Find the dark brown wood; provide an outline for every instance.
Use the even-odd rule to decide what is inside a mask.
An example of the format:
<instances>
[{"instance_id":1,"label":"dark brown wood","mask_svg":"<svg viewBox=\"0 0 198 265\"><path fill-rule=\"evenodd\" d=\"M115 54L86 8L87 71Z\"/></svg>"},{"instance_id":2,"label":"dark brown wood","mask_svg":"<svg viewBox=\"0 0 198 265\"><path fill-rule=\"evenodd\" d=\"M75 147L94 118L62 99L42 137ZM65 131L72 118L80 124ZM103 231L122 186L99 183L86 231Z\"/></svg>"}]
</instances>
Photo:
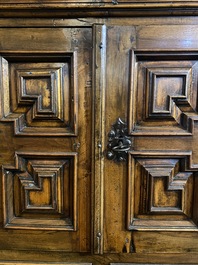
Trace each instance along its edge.
<instances>
[{"instance_id":1,"label":"dark brown wood","mask_svg":"<svg viewBox=\"0 0 198 265\"><path fill-rule=\"evenodd\" d=\"M105 109L106 74L106 25L95 24L93 28L93 70L92 87L94 87L93 92L93 100L92 104L93 110L93 140L94 138L93 151L92 161L93 165L92 168L94 175L94 179L92 188L93 192L93 202L94 200L93 209L93 250L94 254L103 254L104 238L104 160L105 158L102 150L106 149L105 134L105 121L104 117Z\"/></svg>"},{"instance_id":2,"label":"dark brown wood","mask_svg":"<svg viewBox=\"0 0 198 265\"><path fill-rule=\"evenodd\" d=\"M59 34L52 35L51 29L42 29L38 31L34 29L22 29L17 32L13 28L10 33L14 37L7 41L8 33L2 29L1 34L1 107L1 157L2 172L1 177L1 196L3 196L0 219L3 224L0 232L1 236L0 249L6 249L4 244L8 232L11 236L12 247L24 249L50 250L58 250L84 252L90 251L91 225L90 189L91 181L91 134L91 93L90 86L91 58L90 45L92 37L92 31L88 28L70 28L62 29L60 45L53 43ZM16 34L21 41L21 45L16 46ZM82 128L87 124L86 130ZM39 40L34 42L33 38Z\"/></svg>"},{"instance_id":3,"label":"dark brown wood","mask_svg":"<svg viewBox=\"0 0 198 265\"><path fill-rule=\"evenodd\" d=\"M14 121L14 130L16 135L21 134L27 136L46 136L61 135L59 136L69 135L73 136L77 135L78 115L77 101L78 101L77 73L76 50L72 53L35 53L29 54L21 53L14 54L7 52L4 56L2 52L2 71L8 73L10 69L11 78L9 81L9 76L3 78L3 95L4 102L11 102L10 106L4 105L2 121ZM7 86L10 82L10 93L6 94L7 90Z\"/></svg>"},{"instance_id":4,"label":"dark brown wood","mask_svg":"<svg viewBox=\"0 0 198 265\"><path fill-rule=\"evenodd\" d=\"M167 0L161 1L147 1L127 0L119 1L115 0L111 1L107 0L108 1L85 1L77 2L73 0L65 2L66 1L43 1L40 4L37 0L31 1L27 3L26 0L23 0L16 2L12 0L10 1L0 1L0 13L1 17L30 17L39 18L43 17L45 18L51 16L50 12L53 12L53 17L62 17L66 18L83 17L115 17L158 16L162 16L167 15L171 16L186 15L197 15L197 11L198 3L196 0L191 1L187 1L183 0L179 1L176 0L172 1Z\"/></svg>"},{"instance_id":5,"label":"dark brown wood","mask_svg":"<svg viewBox=\"0 0 198 265\"><path fill-rule=\"evenodd\" d=\"M147 231L151 230L158 231L156 230L177 231L197 231L196 215L193 211L193 205L196 205L193 196L194 183L193 172L188 172L188 168L184 168L191 154L187 152L174 153L152 152L131 152L129 167L129 187L128 194L132 196L129 199L129 221L129 229L134 230L143 230Z\"/></svg>"},{"instance_id":6,"label":"dark brown wood","mask_svg":"<svg viewBox=\"0 0 198 265\"><path fill-rule=\"evenodd\" d=\"M0 163L1 167L0 196L0 264L48 264L52 262L62 264L152 264L197 264L198 256L198 198L197 194L198 182L198 161L197 130L198 110L197 103L198 45L197 16L197 1L109 1L97 2L56 1L40 2L33 0L27 4L24 0L17 3L10 1L0 3L0 57ZM108 133L119 116L129 126L127 135L132 143L127 162L121 163L107 160Z\"/></svg>"},{"instance_id":7,"label":"dark brown wood","mask_svg":"<svg viewBox=\"0 0 198 265\"><path fill-rule=\"evenodd\" d=\"M136 254L137 253L131 254L123 253L117 254L90 255L83 255L78 253L72 254L70 253L54 252L52 256L49 252L31 252L25 253L25 251L12 251L12 252L4 250L5 251L1 251L1 255L2 259L10 260L7 264L13 265L18 264L20 265L24 263L30 263L30 260L34 260L33 264L38 264L43 262L49 264L53 262L66 263L88 263L100 265L101 264L110 264L111 260L118 261L115 263L119 263L121 259L123 263L130 263L147 264L149 261L149 264L160 264L162 257L162 253L153 254L149 253L145 254L144 253ZM195 253L187 254L177 253L167 254L163 253L163 264L174 264L173 259L177 260L176 264L197 264L197 256ZM22 262L13 261L17 256L19 257L23 255L27 256L27 260ZM1 265L6 264L4 260ZM188 260L190 255L190 263ZM161 256L161 258L158 257Z\"/></svg>"},{"instance_id":8,"label":"dark brown wood","mask_svg":"<svg viewBox=\"0 0 198 265\"><path fill-rule=\"evenodd\" d=\"M112 26L107 29L108 42L107 49L107 85L108 89L106 93L106 116L107 132L119 117L129 122L129 131L133 144L129 157L129 168L127 173L125 165L106 161L105 166L106 173L105 192L105 209L105 219L106 233L105 248L107 252L128 252L127 241L132 245L130 251L156 253L181 253L190 250L196 253L197 231L197 221L196 212L197 199L196 195L197 149L196 138L197 101L196 90L197 84L196 63L196 50L194 41L190 41L187 48L186 26L167 25L151 26L147 25L134 28L132 23L130 28L127 23L127 26ZM132 233L128 235L124 225L125 221ZM162 262L163 254L158 262ZM128 173L128 183L125 177ZM193 259L189 256L188 262Z\"/></svg>"},{"instance_id":9,"label":"dark brown wood","mask_svg":"<svg viewBox=\"0 0 198 265\"><path fill-rule=\"evenodd\" d=\"M15 152L15 168L3 167L3 185L4 223L5 228L21 229L52 230L57 230L76 231L77 227L77 153L72 152L64 153L27 153Z\"/></svg>"}]
</instances>

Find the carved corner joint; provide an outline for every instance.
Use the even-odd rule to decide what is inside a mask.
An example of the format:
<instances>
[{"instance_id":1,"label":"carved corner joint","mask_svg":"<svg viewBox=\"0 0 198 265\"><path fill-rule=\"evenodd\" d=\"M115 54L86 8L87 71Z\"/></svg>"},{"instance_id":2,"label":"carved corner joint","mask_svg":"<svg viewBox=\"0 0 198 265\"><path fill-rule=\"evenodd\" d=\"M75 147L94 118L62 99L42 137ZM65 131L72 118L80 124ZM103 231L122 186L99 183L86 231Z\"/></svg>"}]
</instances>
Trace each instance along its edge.
<instances>
[{"instance_id":1,"label":"carved corner joint","mask_svg":"<svg viewBox=\"0 0 198 265\"><path fill-rule=\"evenodd\" d=\"M130 149L132 144L131 141L130 137L127 136L128 132L127 124L120 119L122 118L118 118L115 124L113 124L111 129L108 135L107 155L107 157L109 160L113 160L117 162L126 161L128 156L127 154Z\"/></svg>"}]
</instances>

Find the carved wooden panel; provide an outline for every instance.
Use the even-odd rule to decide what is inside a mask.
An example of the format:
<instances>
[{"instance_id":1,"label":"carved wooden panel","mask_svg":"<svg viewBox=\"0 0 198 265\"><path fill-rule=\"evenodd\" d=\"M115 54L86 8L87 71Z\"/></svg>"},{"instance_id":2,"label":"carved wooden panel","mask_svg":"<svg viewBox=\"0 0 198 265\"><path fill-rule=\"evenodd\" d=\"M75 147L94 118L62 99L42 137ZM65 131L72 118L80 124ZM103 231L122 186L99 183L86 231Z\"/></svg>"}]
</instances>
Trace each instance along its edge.
<instances>
[{"instance_id":1,"label":"carved wooden panel","mask_svg":"<svg viewBox=\"0 0 198 265\"><path fill-rule=\"evenodd\" d=\"M92 77L92 48L93 44L92 27L84 25L75 27L66 23L67 25L55 27L43 25L36 27L16 27L0 29L0 136L1 147L0 164L3 168L0 173L0 252L10 249L38 253L49 251L67 253L91 252L91 171L92 161L91 157L92 149L91 145L92 137L92 89L91 85ZM36 261L22 254L23 260ZM9 254L6 258L1 259L12 260ZM87 263L85 259L79 261Z\"/></svg>"},{"instance_id":2,"label":"carved wooden panel","mask_svg":"<svg viewBox=\"0 0 198 265\"><path fill-rule=\"evenodd\" d=\"M4 223L5 228L39 229L66 230L76 230L77 220L76 198L77 192L77 154L72 152L66 153L21 153L17 152L15 155L15 168L9 167L3 167L3 173Z\"/></svg>"},{"instance_id":3,"label":"carved wooden panel","mask_svg":"<svg viewBox=\"0 0 198 265\"><path fill-rule=\"evenodd\" d=\"M14 121L14 132L18 135L28 135L26 136L37 135L41 136L50 135L77 135L77 119L78 115L77 110L77 90L76 55L74 51L74 53L38 54L21 54L17 55L13 54L9 54L1 57L1 69L3 77L2 95L5 103L2 112L3 121Z\"/></svg>"},{"instance_id":4,"label":"carved wooden panel","mask_svg":"<svg viewBox=\"0 0 198 265\"><path fill-rule=\"evenodd\" d=\"M131 135L192 135L194 124L194 120L197 120L197 81L198 71L197 54L181 52L146 52L136 51L132 53L131 66L132 64L131 83L129 121Z\"/></svg>"},{"instance_id":5,"label":"carved wooden panel","mask_svg":"<svg viewBox=\"0 0 198 265\"><path fill-rule=\"evenodd\" d=\"M194 168L190 165L191 157L191 152L163 152L137 152L133 151L130 152L128 198L129 207L128 210L128 228L134 230L173 230L197 230L197 221L196 212L193 210L197 207L198 202L194 195L195 189L195 179L193 173Z\"/></svg>"}]
</instances>

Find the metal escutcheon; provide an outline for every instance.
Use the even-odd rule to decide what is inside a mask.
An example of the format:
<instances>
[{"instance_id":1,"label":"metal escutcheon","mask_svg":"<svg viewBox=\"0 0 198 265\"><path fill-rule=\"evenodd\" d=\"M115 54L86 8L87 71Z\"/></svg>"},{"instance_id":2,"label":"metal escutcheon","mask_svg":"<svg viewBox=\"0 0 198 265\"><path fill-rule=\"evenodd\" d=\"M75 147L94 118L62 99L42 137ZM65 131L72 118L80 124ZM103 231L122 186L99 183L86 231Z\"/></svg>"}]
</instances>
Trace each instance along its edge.
<instances>
[{"instance_id":1,"label":"metal escutcheon","mask_svg":"<svg viewBox=\"0 0 198 265\"><path fill-rule=\"evenodd\" d=\"M132 144L131 141L130 137L127 136L128 129L127 128L127 124L119 118L118 118L115 124L112 125L112 128L109 133L108 136L107 154L107 158L118 162L125 161L127 160L127 154L130 149Z\"/></svg>"}]
</instances>

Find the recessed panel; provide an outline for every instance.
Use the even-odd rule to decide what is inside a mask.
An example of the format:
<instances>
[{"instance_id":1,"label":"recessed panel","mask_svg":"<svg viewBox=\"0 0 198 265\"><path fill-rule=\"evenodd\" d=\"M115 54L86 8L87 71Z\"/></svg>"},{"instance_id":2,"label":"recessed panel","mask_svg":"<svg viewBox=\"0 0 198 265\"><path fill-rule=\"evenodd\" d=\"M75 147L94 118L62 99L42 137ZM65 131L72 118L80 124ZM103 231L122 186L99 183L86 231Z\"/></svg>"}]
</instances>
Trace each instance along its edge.
<instances>
[{"instance_id":1,"label":"recessed panel","mask_svg":"<svg viewBox=\"0 0 198 265\"><path fill-rule=\"evenodd\" d=\"M193 204L196 203L194 199L194 173L184 166L187 165L190 158L190 154L167 154L158 152L154 153L148 152L130 152L130 160L128 181L129 185L128 194L129 201L128 202L128 221L130 230L171 230L193 229L197 229L197 226L193 211Z\"/></svg>"},{"instance_id":2,"label":"recessed panel","mask_svg":"<svg viewBox=\"0 0 198 265\"><path fill-rule=\"evenodd\" d=\"M179 76L164 76L160 75L155 77L155 82L153 91L153 112L156 113L167 113L167 112L171 114L171 105L170 98L174 97L176 95L181 96L185 96L185 89L184 89L186 84L185 81L185 77Z\"/></svg>"},{"instance_id":3,"label":"recessed panel","mask_svg":"<svg viewBox=\"0 0 198 265\"><path fill-rule=\"evenodd\" d=\"M38 77L26 77L28 78L23 77L21 81L22 81L21 87L22 85L22 91L23 97L26 97L31 96L35 98L38 97L39 101L39 110L40 112L49 111L49 112L52 111L53 101L53 89L51 83L51 78L46 76L42 76Z\"/></svg>"},{"instance_id":4,"label":"recessed panel","mask_svg":"<svg viewBox=\"0 0 198 265\"><path fill-rule=\"evenodd\" d=\"M172 209L176 209L181 210L182 202L181 197L182 199L182 192L178 190L179 191L170 190L170 189L166 187L169 186L168 180L168 176L157 177L153 178L152 183L152 200L151 207L152 211L159 211L165 209L170 211Z\"/></svg>"},{"instance_id":5,"label":"recessed panel","mask_svg":"<svg viewBox=\"0 0 198 265\"><path fill-rule=\"evenodd\" d=\"M4 227L9 228L36 229L51 230L75 230L76 228L77 215L76 208L76 196L77 192L76 179L76 153L47 154L47 153L38 154L30 153L16 153L16 169L9 168L3 169L4 211Z\"/></svg>"},{"instance_id":6,"label":"recessed panel","mask_svg":"<svg viewBox=\"0 0 198 265\"><path fill-rule=\"evenodd\" d=\"M194 56L180 52L180 53L175 54L171 52L146 52L136 51L132 53L132 65L129 119L130 129L132 135L193 135L194 121L198 119L197 110L197 93L198 59L198 55Z\"/></svg>"},{"instance_id":7,"label":"recessed panel","mask_svg":"<svg viewBox=\"0 0 198 265\"><path fill-rule=\"evenodd\" d=\"M38 187L35 187L35 191L30 189L31 190L27 191L27 203L26 208L30 208L30 209L34 208L38 208L38 210L40 206L46 208L51 208L53 204L54 201L56 200L53 195L54 189L54 185L53 180L51 176L48 177L44 176L41 175L40 178Z\"/></svg>"},{"instance_id":8,"label":"recessed panel","mask_svg":"<svg viewBox=\"0 0 198 265\"><path fill-rule=\"evenodd\" d=\"M76 57L75 53L64 54L59 54L49 55L43 54L33 57L28 55L22 55L16 58L14 55L5 56L2 60L2 69L8 72L6 84L8 84L7 88L4 83L2 93L6 102L9 102L9 107L5 105L3 112L3 117L0 121L14 121L14 130L16 135L38 136L53 135L59 136L76 135L77 133L77 119L78 115L77 110L77 83L76 62L75 64ZM7 91L9 88L9 94Z\"/></svg>"}]
</instances>

